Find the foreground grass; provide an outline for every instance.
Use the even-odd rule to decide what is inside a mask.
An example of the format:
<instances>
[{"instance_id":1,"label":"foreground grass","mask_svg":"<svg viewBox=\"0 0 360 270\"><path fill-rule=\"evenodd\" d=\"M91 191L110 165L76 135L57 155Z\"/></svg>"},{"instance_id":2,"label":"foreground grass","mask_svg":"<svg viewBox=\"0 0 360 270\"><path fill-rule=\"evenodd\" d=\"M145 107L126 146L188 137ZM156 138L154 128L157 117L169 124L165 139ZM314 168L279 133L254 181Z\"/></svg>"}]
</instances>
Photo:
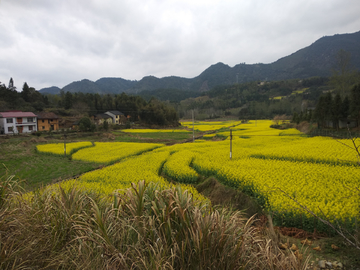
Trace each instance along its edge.
<instances>
[{"instance_id":1,"label":"foreground grass","mask_svg":"<svg viewBox=\"0 0 360 270\"><path fill-rule=\"evenodd\" d=\"M261 235L252 227L253 219L247 220L239 211L217 210L207 204L202 204L194 200L191 194L181 188L163 189L153 184L148 185L142 181L130 188L109 198L73 189L69 190L57 189L41 189L29 195L23 196L15 191L11 178L3 177L0 183L3 191L0 198L0 230L1 234L0 269L177 269L181 270L192 269L305 269L309 258L302 258L290 252L283 252L268 238Z\"/></svg>"}]
</instances>

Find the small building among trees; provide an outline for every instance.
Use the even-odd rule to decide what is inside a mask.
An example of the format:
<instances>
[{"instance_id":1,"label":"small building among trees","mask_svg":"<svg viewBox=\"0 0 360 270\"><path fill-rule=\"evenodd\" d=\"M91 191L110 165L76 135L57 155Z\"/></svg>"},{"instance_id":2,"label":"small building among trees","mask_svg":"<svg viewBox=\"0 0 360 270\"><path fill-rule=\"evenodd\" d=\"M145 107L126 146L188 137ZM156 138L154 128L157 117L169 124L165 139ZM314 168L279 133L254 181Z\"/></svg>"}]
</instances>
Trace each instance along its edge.
<instances>
[{"instance_id":1,"label":"small building among trees","mask_svg":"<svg viewBox=\"0 0 360 270\"><path fill-rule=\"evenodd\" d=\"M116 111L108 111L104 113L108 115L113 118L112 123L115 124L125 124L127 120L126 116L121 112L119 111L114 110Z\"/></svg>"},{"instance_id":2,"label":"small building among trees","mask_svg":"<svg viewBox=\"0 0 360 270\"><path fill-rule=\"evenodd\" d=\"M97 114L92 116L91 118L94 122L97 125L101 125L105 122L109 123L107 124L112 124L113 122L113 118L109 115L104 113L102 114Z\"/></svg>"}]
</instances>

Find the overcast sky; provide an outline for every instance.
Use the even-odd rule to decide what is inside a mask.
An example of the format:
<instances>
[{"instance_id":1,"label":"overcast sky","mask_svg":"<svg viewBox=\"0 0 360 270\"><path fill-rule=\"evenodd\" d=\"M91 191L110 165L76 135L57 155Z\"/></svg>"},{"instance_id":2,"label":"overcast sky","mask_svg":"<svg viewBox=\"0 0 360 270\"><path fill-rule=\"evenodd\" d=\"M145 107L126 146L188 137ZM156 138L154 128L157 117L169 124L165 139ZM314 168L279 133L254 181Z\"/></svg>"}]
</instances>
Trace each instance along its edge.
<instances>
[{"instance_id":1,"label":"overcast sky","mask_svg":"<svg viewBox=\"0 0 360 270\"><path fill-rule=\"evenodd\" d=\"M72 82L87 79L94 81L102 77L119 77L132 80L139 80L145 76L152 75L160 78L173 75L189 78L194 78L211 65L220 62L232 66L244 62L248 64L259 63L271 63L309 45L323 36L356 32L360 30L360 0L155 0L0 0L0 82L7 85L11 76L14 80L15 86L21 91L24 82L38 90L45 87L56 86L61 88Z\"/></svg>"}]
</instances>

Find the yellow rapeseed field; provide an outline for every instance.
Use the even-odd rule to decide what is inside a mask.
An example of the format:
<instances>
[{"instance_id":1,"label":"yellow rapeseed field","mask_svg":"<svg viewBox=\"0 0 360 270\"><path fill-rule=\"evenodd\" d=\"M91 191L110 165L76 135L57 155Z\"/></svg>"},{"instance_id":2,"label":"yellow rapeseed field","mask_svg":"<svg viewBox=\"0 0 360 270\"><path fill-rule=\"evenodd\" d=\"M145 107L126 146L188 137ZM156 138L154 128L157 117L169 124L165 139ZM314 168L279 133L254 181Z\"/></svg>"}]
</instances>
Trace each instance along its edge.
<instances>
[{"instance_id":1,"label":"yellow rapeseed field","mask_svg":"<svg viewBox=\"0 0 360 270\"><path fill-rule=\"evenodd\" d=\"M331 138L317 137L310 138L293 129L281 130L269 128L271 121L259 120L244 124L233 122L228 124L221 122L217 127L227 127L232 126L232 159L230 159L230 144L229 131L219 132L224 137L228 138L223 141L198 141L194 143L180 144L169 146L146 144L139 146L126 143L96 143L95 147L78 151L74 158L87 161L98 158L104 158L104 162L111 162L113 154L115 159L128 157L117 164L102 169L84 174L80 178L62 183L62 185L79 185L84 188L107 194L111 194L115 190L129 187L130 183L144 180L169 185L159 173L164 173L172 179L182 183L196 183L199 175L214 176L224 184L243 191L257 199L264 209L272 214L276 223L286 226L296 226L311 230L315 227L319 229L311 215L302 209L295 201L305 206L319 216L351 226L355 224L355 219L359 219L360 197L356 189L360 189L360 168L357 163L357 156L348 140L337 141ZM128 148L120 156L117 149L111 154L111 149L126 147ZM137 156L130 156L145 149L150 151ZM200 196L193 187L188 186L196 196ZM216 125L212 121L208 128L212 128ZM343 146L347 143L350 147Z\"/></svg>"},{"instance_id":2,"label":"yellow rapeseed field","mask_svg":"<svg viewBox=\"0 0 360 270\"><path fill-rule=\"evenodd\" d=\"M132 183L137 183L141 180L143 180L156 183L163 188L172 187L173 185L166 181L163 177L159 176L160 171L164 163L170 155L169 151L161 148L148 153L145 153L139 156L127 158L126 160L99 170L86 173L76 179L69 180L60 184L63 188L68 189L74 186L83 189L96 192L107 195L111 194L117 190L123 190L130 187ZM198 193L194 187L183 184L181 184L182 188L191 192L196 199L201 201L206 200L203 196Z\"/></svg>"},{"instance_id":3,"label":"yellow rapeseed field","mask_svg":"<svg viewBox=\"0 0 360 270\"><path fill-rule=\"evenodd\" d=\"M123 131L121 132L134 133L170 133L175 132L186 133L191 132L183 129L125 129L120 131Z\"/></svg>"},{"instance_id":4,"label":"yellow rapeseed field","mask_svg":"<svg viewBox=\"0 0 360 270\"><path fill-rule=\"evenodd\" d=\"M112 163L126 157L133 155L139 154L145 151L147 151L163 146L163 144L143 143L135 143L127 142L129 143L119 142L95 142L95 147L83 149L79 151L72 156L72 159L76 160L80 160L93 162L100 163Z\"/></svg>"},{"instance_id":5,"label":"yellow rapeseed field","mask_svg":"<svg viewBox=\"0 0 360 270\"><path fill-rule=\"evenodd\" d=\"M48 153L58 155L64 155L64 143L55 143L57 144L53 144L37 145L36 147L38 152ZM87 147L91 147L94 145L90 142L74 142L72 143L66 143L66 155L68 155L77 150Z\"/></svg>"},{"instance_id":6,"label":"yellow rapeseed field","mask_svg":"<svg viewBox=\"0 0 360 270\"><path fill-rule=\"evenodd\" d=\"M223 128L227 128L239 125L242 122L240 121L231 121L219 122L221 121L202 122L196 121L194 124L194 129L200 131L204 131L219 130ZM193 128L193 122L181 122L181 125L191 129Z\"/></svg>"}]
</instances>

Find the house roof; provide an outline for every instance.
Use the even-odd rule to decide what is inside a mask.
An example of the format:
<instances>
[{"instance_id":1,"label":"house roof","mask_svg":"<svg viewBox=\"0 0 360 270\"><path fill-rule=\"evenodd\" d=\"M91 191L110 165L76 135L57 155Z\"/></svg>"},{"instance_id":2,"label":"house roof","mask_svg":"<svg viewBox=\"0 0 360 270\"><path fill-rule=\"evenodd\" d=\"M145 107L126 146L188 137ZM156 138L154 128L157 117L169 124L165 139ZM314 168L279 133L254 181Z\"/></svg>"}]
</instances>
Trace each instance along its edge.
<instances>
[{"instance_id":1,"label":"house roof","mask_svg":"<svg viewBox=\"0 0 360 270\"><path fill-rule=\"evenodd\" d=\"M39 112L38 114L37 112L38 119L57 119L59 118L55 113L51 112Z\"/></svg>"},{"instance_id":2,"label":"house roof","mask_svg":"<svg viewBox=\"0 0 360 270\"><path fill-rule=\"evenodd\" d=\"M104 113L105 114L98 114L94 115L95 119L112 119L112 117Z\"/></svg>"},{"instance_id":3,"label":"house roof","mask_svg":"<svg viewBox=\"0 0 360 270\"><path fill-rule=\"evenodd\" d=\"M116 110L114 111L107 111L110 112L111 114L118 115L125 115L121 112Z\"/></svg>"},{"instance_id":4,"label":"house roof","mask_svg":"<svg viewBox=\"0 0 360 270\"><path fill-rule=\"evenodd\" d=\"M25 117L36 117L36 115L34 113L30 112L14 111L10 112L0 112L0 117L6 118L10 118Z\"/></svg>"}]
</instances>

